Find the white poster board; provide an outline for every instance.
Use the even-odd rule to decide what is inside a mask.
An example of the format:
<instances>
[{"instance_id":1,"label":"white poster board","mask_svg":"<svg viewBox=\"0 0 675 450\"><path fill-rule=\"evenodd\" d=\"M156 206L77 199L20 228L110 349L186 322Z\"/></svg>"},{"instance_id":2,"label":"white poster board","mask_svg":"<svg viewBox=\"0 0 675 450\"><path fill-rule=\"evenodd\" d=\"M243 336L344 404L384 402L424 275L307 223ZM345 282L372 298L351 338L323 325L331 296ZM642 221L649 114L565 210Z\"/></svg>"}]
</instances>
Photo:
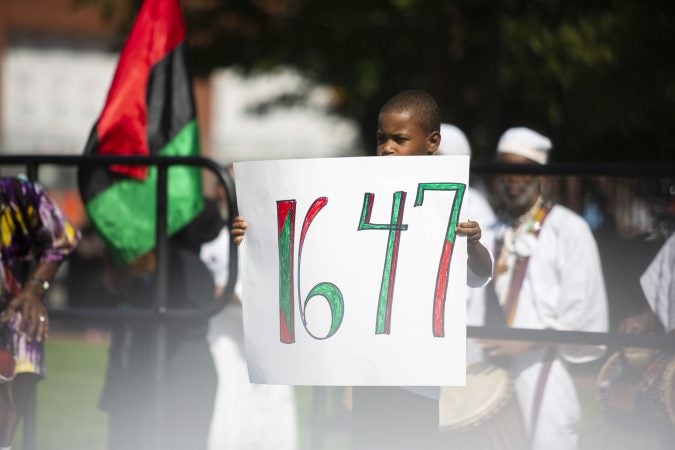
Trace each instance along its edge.
<instances>
[{"instance_id":1,"label":"white poster board","mask_svg":"<svg viewBox=\"0 0 675 450\"><path fill-rule=\"evenodd\" d=\"M239 212L249 224L241 247L245 344L250 380L256 383L300 385L410 385L423 386L464 385L465 378L466 302L466 237L454 235L455 224L465 220L460 204L468 184L469 158L464 156L414 156L405 157L372 157L245 162L234 164Z\"/></svg>"}]
</instances>

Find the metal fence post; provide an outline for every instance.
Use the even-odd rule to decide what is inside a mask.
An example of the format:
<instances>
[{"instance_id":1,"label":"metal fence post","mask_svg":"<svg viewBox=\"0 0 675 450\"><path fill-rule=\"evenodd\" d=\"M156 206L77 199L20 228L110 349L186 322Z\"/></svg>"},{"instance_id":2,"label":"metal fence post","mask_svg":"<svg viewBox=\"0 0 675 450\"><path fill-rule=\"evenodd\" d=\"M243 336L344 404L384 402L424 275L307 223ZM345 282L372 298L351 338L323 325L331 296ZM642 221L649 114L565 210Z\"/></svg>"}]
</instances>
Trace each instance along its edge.
<instances>
[{"instance_id":1,"label":"metal fence post","mask_svg":"<svg viewBox=\"0 0 675 450\"><path fill-rule=\"evenodd\" d=\"M163 317L168 307L168 257L167 208L167 166L159 163L157 167L156 230L156 265L155 310L157 318L154 331L155 340L154 377L154 422L153 445L155 449L162 450L162 433L164 418L164 370L166 366L167 342L167 324Z\"/></svg>"},{"instance_id":2,"label":"metal fence post","mask_svg":"<svg viewBox=\"0 0 675 450\"><path fill-rule=\"evenodd\" d=\"M321 450L324 448L325 436L325 424L326 402L326 386L314 386L313 391L312 418L311 422L312 426L311 433L311 442L310 446L311 450Z\"/></svg>"}]
</instances>

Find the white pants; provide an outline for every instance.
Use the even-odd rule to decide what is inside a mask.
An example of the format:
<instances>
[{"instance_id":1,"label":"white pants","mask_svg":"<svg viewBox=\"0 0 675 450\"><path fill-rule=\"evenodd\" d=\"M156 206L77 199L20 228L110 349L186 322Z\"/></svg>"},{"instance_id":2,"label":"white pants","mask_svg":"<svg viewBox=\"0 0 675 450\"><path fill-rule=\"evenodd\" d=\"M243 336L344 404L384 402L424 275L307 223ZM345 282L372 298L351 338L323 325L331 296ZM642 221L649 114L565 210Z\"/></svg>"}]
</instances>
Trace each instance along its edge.
<instances>
[{"instance_id":1,"label":"white pants","mask_svg":"<svg viewBox=\"0 0 675 450\"><path fill-rule=\"evenodd\" d=\"M295 450L297 446L297 430L296 407L294 389L290 386L262 385L249 383L244 353L242 315L241 308L238 304L230 304L212 319L209 334L209 340L218 375L218 387L209 439L209 450L235 449L240 450Z\"/></svg>"}]
</instances>

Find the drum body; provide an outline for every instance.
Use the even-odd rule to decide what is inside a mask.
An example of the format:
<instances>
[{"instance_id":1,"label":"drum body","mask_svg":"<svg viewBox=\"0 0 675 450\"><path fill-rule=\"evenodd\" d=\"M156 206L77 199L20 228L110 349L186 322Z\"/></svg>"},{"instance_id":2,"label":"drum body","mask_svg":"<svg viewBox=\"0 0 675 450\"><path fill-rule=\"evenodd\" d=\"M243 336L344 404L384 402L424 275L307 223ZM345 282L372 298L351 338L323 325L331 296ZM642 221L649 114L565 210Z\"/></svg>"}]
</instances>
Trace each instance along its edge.
<instances>
[{"instance_id":1,"label":"drum body","mask_svg":"<svg viewBox=\"0 0 675 450\"><path fill-rule=\"evenodd\" d=\"M645 349L629 349L611 355L600 370L596 384L598 397L607 416L624 427L640 430L667 427L675 427L675 356L667 352Z\"/></svg>"},{"instance_id":2,"label":"drum body","mask_svg":"<svg viewBox=\"0 0 675 450\"><path fill-rule=\"evenodd\" d=\"M442 387L439 407L439 421L441 448L475 450L527 450L527 441L521 413L510 376L505 369L483 362L470 365L467 369L466 387Z\"/></svg>"}]
</instances>

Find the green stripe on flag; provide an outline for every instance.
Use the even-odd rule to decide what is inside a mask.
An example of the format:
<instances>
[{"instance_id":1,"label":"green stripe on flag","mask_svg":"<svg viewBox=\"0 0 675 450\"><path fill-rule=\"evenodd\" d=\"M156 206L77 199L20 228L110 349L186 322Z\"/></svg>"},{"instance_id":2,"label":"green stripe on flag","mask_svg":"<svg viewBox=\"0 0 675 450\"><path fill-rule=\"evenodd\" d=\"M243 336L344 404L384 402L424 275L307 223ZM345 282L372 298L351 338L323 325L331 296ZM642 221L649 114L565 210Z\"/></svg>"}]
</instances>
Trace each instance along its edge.
<instances>
[{"instance_id":1,"label":"green stripe on flag","mask_svg":"<svg viewBox=\"0 0 675 450\"><path fill-rule=\"evenodd\" d=\"M96 228L104 239L112 256L120 263L127 264L155 247L156 222L155 218L157 167L150 166L145 180L127 179L119 181L90 200L85 207ZM201 171L200 167L180 166L172 166L168 169L167 204L167 231L170 236L191 221L201 210L203 206ZM192 120L164 147L158 153L162 156L195 156L199 154L198 131L196 121Z\"/></svg>"}]
</instances>

